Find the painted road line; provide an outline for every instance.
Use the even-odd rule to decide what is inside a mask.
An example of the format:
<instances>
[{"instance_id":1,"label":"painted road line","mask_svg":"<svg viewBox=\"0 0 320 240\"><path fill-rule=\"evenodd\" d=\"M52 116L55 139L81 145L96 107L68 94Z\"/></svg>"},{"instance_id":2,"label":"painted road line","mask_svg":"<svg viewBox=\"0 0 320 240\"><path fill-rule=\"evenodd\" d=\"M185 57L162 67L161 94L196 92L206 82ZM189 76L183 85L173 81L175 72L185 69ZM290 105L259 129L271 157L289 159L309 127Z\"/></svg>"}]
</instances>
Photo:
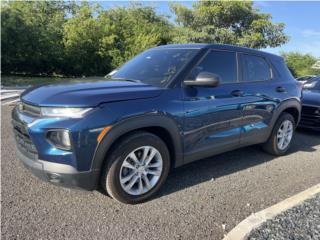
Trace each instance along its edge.
<instances>
[{"instance_id":1,"label":"painted road line","mask_svg":"<svg viewBox=\"0 0 320 240\"><path fill-rule=\"evenodd\" d=\"M11 101L7 101L1 104L4 105L12 105L10 104L15 105L15 103L19 101L19 98Z\"/></svg>"},{"instance_id":2,"label":"painted road line","mask_svg":"<svg viewBox=\"0 0 320 240\"><path fill-rule=\"evenodd\" d=\"M17 89L14 90L10 89L12 90L1 89L0 92L0 94L10 93L14 92L18 92L19 93L23 91L24 90L15 90Z\"/></svg>"},{"instance_id":3,"label":"painted road line","mask_svg":"<svg viewBox=\"0 0 320 240\"><path fill-rule=\"evenodd\" d=\"M1 100L5 100L13 98L16 98L20 96L20 94L8 94L4 95L1 95L1 99L0 97Z\"/></svg>"},{"instance_id":4,"label":"painted road line","mask_svg":"<svg viewBox=\"0 0 320 240\"><path fill-rule=\"evenodd\" d=\"M225 236L223 240L243 240L247 238L252 231L260 226L265 222L275 217L285 211L297 205L314 196L320 192L320 184L318 184L304 191L282 201L268 208L258 212L251 215L241 222Z\"/></svg>"}]
</instances>

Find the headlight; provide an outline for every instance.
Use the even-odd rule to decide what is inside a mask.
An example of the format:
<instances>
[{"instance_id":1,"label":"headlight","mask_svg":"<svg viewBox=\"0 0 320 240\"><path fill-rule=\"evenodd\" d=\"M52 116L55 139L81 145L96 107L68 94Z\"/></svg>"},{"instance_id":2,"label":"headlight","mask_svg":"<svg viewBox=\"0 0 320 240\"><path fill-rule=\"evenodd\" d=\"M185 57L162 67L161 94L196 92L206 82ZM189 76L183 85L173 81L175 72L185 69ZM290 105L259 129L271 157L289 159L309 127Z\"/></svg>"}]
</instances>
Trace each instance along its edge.
<instances>
[{"instance_id":1,"label":"headlight","mask_svg":"<svg viewBox=\"0 0 320 240\"><path fill-rule=\"evenodd\" d=\"M65 150L70 150L71 148L70 134L68 130L62 129L53 129L55 130L50 130L47 132L47 136L46 136L50 144L52 144L54 147Z\"/></svg>"},{"instance_id":2,"label":"headlight","mask_svg":"<svg viewBox=\"0 0 320 240\"><path fill-rule=\"evenodd\" d=\"M63 117L76 118L80 118L82 117L91 110L93 109L91 108L66 108L68 107L63 108L51 107L41 107L41 116L48 117Z\"/></svg>"}]
</instances>

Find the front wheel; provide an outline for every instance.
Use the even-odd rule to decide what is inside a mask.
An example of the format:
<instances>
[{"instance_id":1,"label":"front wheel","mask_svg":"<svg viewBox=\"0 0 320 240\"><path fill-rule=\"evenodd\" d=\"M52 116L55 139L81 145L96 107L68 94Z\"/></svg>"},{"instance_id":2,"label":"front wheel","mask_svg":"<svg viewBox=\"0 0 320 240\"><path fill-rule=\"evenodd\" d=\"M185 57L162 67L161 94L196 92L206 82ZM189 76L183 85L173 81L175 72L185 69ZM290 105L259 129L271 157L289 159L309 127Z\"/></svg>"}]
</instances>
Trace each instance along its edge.
<instances>
[{"instance_id":1,"label":"front wheel","mask_svg":"<svg viewBox=\"0 0 320 240\"><path fill-rule=\"evenodd\" d=\"M295 127L295 121L292 115L288 113L282 113L278 119L270 136L268 140L263 146L263 148L265 151L274 155L280 156L285 154L289 148L293 138Z\"/></svg>"},{"instance_id":2,"label":"front wheel","mask_svg":"<svg viewBox=\"0 0 320 240\"><path fill-rule=\"evenodd\" d=\"M170 167L170 156L166 145L160 138L153 134L146 132L136 132L123 139L111 153L107 160L101 182L103 187L111 197L121 202L126 203L133 204L145 201L153 195L161 186L167 177Z\"/></svg>"}]
</instances>

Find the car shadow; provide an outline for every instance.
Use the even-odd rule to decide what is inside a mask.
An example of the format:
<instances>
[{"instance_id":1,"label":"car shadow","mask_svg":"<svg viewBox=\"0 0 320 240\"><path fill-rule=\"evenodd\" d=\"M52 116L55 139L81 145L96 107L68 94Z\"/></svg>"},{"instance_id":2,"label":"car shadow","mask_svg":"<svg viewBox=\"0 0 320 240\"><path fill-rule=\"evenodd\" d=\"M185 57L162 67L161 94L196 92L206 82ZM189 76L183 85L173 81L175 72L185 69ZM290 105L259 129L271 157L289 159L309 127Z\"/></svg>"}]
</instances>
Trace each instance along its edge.
<instances>
[{"instance_id":1,"label":"car shadow","mask_svg":"<svg viewBox=\"0 0 320 240\"><path fill-rule=\"evenodd\" d=\"M166 182L160 191L155 197L156 198L164 196L190 187L207 181L231 174L235 172L250 168L257 165L272 161L278 157L263 152L260 146L256 145L257 146L251 146L225 153L208 158L197 161L172 170ZM320 145L320 132L309 131L298 129L287 155L295 154L297 152L313 152L317 150L315 146Z\"/></svg>"}]
</instances>

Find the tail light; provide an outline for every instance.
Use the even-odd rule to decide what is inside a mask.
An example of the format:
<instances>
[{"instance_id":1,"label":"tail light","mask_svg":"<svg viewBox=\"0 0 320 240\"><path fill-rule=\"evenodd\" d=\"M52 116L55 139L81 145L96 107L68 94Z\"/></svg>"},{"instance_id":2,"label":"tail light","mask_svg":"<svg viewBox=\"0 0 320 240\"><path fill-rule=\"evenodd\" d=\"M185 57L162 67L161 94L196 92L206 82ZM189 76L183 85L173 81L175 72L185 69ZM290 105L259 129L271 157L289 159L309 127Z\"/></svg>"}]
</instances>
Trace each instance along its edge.
<instances>
[{"instance_id":1,"label":"tail light","mask_svg":"<svg viewBox=\"0 0 320 240\"><path fill-rule=\"evenodd\" d=\"M297 84L300 90L302 91L304 86L304 83L300 81L297 81Z\"/></svg>"}]
</instances>

